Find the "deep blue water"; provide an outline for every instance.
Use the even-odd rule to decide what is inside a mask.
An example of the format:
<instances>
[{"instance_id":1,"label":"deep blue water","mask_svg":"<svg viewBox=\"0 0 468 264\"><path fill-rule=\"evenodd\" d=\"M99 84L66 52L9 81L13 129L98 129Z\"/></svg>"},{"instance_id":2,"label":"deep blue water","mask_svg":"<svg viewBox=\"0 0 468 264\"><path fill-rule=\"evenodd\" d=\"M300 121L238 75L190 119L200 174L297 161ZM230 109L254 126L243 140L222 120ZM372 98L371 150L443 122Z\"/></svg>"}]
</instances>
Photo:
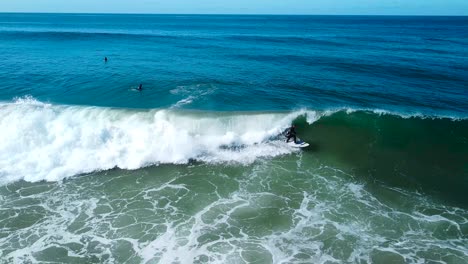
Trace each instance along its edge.
<instances>
[{"instance_id":1,"label":"deep blue water","mask_svg":"<svg viewBox=\"0 0 468 264\"><path fill-rule=\"evenodd\" d=\"M389 17L355 16L236 16L214 15L138 15L0 14L0 101L10 101L16 97L31 96L41 101L55 103L137 108L164 108L171 107L206 110L288 110L301 108L316 109L344 108L375 109L431 115L467 117L468 108L468 17ZM143 92L131 90L143 83ZM104 63L105 55L110 61Z\"/></svg>"}]
</instances>

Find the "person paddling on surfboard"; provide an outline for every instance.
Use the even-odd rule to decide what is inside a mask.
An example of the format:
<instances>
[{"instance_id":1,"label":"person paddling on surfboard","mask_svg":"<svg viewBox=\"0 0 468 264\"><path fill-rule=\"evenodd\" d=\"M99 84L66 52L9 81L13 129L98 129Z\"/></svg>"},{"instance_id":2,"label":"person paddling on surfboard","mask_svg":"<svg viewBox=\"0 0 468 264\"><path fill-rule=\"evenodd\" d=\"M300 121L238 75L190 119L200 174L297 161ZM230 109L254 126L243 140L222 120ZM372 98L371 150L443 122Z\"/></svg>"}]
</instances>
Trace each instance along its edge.
<instances>
[{"instance_id":1,"label":"person paddling on surfboard","mask_svg":"<svg viewBox=\"0 0 468 264\"><path fill-rule=\"evenodd\" d=\"M294 140L294 144L295 142L297 145L297 140L296 136L295 125L293 124L288 130L288 132L286 134L287 139L286 142L288 143L291 138L295 139Z\"/></svg>"}]
</instances>

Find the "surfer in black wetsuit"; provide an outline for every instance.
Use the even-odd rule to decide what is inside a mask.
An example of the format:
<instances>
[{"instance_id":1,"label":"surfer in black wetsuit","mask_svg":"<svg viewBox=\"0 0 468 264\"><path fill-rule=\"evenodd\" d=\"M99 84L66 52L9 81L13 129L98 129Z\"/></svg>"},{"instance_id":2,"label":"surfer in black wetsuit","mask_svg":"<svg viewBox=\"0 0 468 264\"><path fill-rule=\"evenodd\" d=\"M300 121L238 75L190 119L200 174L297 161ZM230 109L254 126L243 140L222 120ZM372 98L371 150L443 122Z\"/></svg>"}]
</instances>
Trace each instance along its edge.
<instances>
[{"instance_id":1,"label":"surfer in black wetsuit","mask_svg":"<svg viewBox=\"0 0 468 264\"><path fill-rule=\"evenodd\" d=\"M138 86L137 90L142 91L142 84L139 84L139 88Z\"/></svg>"},{"instance_id":2,"label":"surfer in black wetsuit","mask_svg":"<svg viewBox=\"0 0 468 264\"><path fill-rule=\"evenodd\" d=\"M295 125L292 125L288 130L286 134L287 139L286 142L290 142L288 141L292 138L294 139L294 143L297 143L295 127Z\"/></svg>"},{"instance_id":3,"label":"surfer in black wetsuit","mask_svg":"<svg viewBox=\"0 0 468 264\"><path fill-rule=\"evenodd\" d=\"M105 63L107 63L108 59L106 56L104 59Z\"/></svg>"}]
</instances>

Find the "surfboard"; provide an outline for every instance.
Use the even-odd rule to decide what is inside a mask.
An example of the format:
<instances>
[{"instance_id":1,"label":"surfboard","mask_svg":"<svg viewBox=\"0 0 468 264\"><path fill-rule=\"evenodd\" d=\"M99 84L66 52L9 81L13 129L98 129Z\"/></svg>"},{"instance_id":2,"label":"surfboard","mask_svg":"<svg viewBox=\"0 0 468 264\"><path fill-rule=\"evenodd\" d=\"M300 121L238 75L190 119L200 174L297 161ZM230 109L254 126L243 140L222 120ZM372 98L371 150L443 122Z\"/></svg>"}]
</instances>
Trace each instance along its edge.
<instances>
[{"instance_id":1,"label":"surfboard","mask_svg":"<svg viewBox=\"0 0 468 264\"><path fill-rule=\"evenodd\" d=\"M308 147L309 145L310 144L299 139L298 138L295 144L293 141L288 142L287 144L292 147L301 148Z\"/></svg>"}]
</instances>

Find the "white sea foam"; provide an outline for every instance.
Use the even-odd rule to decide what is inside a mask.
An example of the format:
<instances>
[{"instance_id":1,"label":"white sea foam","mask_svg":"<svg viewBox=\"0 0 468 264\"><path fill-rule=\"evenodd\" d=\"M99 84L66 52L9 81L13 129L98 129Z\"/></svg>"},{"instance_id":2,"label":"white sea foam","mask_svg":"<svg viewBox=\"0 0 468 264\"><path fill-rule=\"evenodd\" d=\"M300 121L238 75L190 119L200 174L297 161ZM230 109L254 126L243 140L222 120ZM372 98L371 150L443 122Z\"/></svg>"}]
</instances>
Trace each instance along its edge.
<instances>
[{"instance_id":1,"label":"white sea foam","mask_svg":"<svg viewBox=\"0 0 468 264\"><path fill-rule=\"evenodd\" d=\"M281 133L298 115L306 115L308 111L298 111L290 113L270 113L254 114L242 113L230 114L208 113L191 113L169 110L153 110L143 111L77 106L60 106L41 103L31 98L23 98L11 103L0 103L0 183L6 183L23 179L27 181L56 181L68 176L100 170L105 170L117 167L125 169L137 169L148 165L165 163L180 164L187 163L191 160L198 160L210 163L250 163L261 157L273 157L295 151L274 137Z\"/></svg>"},{"instance_id":2,"label":"white sea foam","mask_svg":"<svg viewBox=\"0 0 468 264\"><path fill-rule=\"evenodd\" d=\"M56 252L62 252L61 262L140 263L249 263L253 261L271 263L384 263L388 262L423 263L428 260L439 263L466 263L468 256L466 233L463 229L468 217L467 210L441 205L415 192L392 188L396 195L393 199L402 196L409 204L394 206L395 202L381 201L361 183L332 167L300 166L294 168L293 161L262 161L244 170L243 174L217 181L222 174L206 175L206 170L179 174L162 182L149 175L143 182L131 177L119 188L120 177L112 177L102 182L99 177L88 177L89 181L69 181L62 184L26 184L23 188L9 190L3 209L5 226L14 227L5 229L6 235L0 238L0 254L5 261L13 263L29 263L57 261ZM30 217L40 220L17 226L11 222ZM284 221L270 221L275 215ZM200 186L194 184L193 178L198 178ZM27 212L42 212L36 215Z\"/></svg>"}]
</instances>

